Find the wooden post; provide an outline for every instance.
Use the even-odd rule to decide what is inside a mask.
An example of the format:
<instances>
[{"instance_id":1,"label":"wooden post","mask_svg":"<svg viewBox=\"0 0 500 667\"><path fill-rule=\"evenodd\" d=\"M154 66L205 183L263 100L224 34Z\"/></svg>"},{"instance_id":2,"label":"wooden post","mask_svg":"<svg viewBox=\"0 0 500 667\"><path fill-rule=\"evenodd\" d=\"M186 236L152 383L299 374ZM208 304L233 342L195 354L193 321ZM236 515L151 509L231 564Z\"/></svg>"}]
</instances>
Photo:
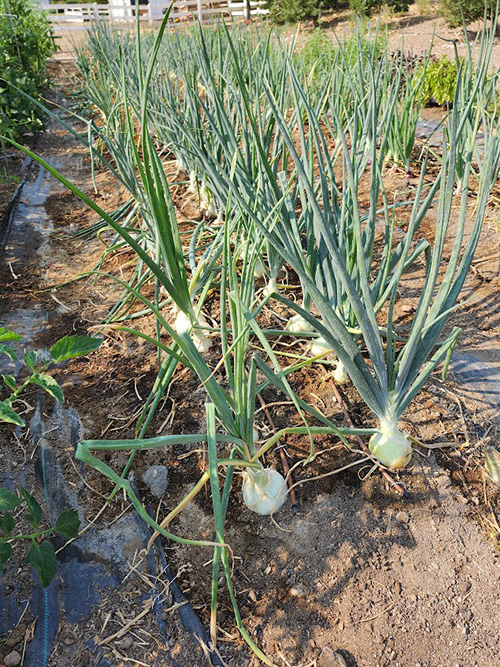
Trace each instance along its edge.
<instances>
[{"instance_id":1,"label":"wooden post","mask_svg":"<svg viewBox=\"0 0 500 667\"><path fill-rule=\"evenodd\" d=\"M197 0L197 9L198 19L201 24L203 22L202 5L202 0Z\"/></svg>"},{"instance_id":2,"label":"wooden post","mask_svg":"<svg viewBox=\"0 0 500 667\"><path fill-rule=\"evenodd\" d=\"M251 0L244 0L244 16L245 20L249 21L251 18Z\"/></svg>"}]
</instances>

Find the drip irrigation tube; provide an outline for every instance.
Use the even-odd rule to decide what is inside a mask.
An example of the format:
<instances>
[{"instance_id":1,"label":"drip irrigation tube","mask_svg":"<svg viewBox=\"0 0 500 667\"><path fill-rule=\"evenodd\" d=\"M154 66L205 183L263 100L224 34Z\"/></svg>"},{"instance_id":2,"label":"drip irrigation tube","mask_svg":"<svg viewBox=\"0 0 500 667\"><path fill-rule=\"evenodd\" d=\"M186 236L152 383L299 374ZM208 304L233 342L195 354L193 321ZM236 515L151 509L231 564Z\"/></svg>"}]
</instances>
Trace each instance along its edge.
<instances>
[{"instance_id":1,"label":"drip irrigation tube","mask_svg":"<svg viewBox=\"0 0 500 667\"><path fill-rule=\"evenodd\" d=\"M23 164L22 170L24 173L24 177L18 185L9 203L0 220L0 255L2 255L7 242L12 224L16 214L17 207L20 197L29 175L29 170L33 164L33 160L31 158L27 158Z\"/></svg>"},{"instance_id":2,"label":"drip irrigation tube","mask_svg":"<svg viewBox=\"0 0 500 667\"><path fill-rule=\"evenodd\" d=\"M193 639L195 644L208 648L211 664L215 667L223 667L224 664L215 650L211 648L212 643L204 627L190 602L185 597L172 572L167 562L165 553L162 544L161 537L158 537L153 544L156 555L161 566L161 573L169 583L170 591L172 595L173 602L179 606L178 610L181 621L184 627ZM148 565L156 570L156 565L153 550L150 550L148 557ZM152 519L156 517L150 505L146 501L145 508ZM147 542L153 533L148 527ZM137 488L133 491L137 494Z\"/></svg>"}]
</instances>

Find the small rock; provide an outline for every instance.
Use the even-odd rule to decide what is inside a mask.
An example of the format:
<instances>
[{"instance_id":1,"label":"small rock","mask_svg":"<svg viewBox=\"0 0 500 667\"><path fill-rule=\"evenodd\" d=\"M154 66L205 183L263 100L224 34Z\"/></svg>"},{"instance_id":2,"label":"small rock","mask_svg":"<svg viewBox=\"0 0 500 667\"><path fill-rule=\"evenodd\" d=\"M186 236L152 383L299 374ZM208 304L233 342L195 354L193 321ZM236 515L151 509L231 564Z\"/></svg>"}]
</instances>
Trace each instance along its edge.
<instances>
[{"instance_id":1,"label":"small rock","mask_svg":"<svg viewBox=\"0 0 500 667\"><path fill-rule=\"evenodd\" d=\"M318 667L347 667L347 664L345 660L342 655L337 652L333 651L330 647L325 647L322 651L320 655L318 663Z\"/></svg>"},{"instance_id":2,"label":"small rock","mask_svg":"<svg viewBox=\"0 0 500 667\"><path fill-rule=\"evenodd\" d=\"M303 597L305 594L305 589L302 585L298 584L300 585L295 586L290 589L290 594L294 597Z\"/></svg>"},{"instance_id":3,"label":"small rock","mask_svg":"<svg viewBox=\"0 0 500 667\"><path fill-rule=\"evenodd\" d=\"M399 511L396 515L396 518L399 522L404 523L409 523L410 519L410 517L408 513L403 511Z\"/></svg>"},{"instance_id":4,"label":"small rock","mask_svg":"<svg viewBox=\"0 0 500 667\"><path fill-rule=\"evenodd\" d=\"M15 650L5 656L3 660L5 667L15 667L20 664L21 660L21 656L18 651Z\"/></svg>"},{"instance_id":5,"label":"small rock","mask_svg":"<svg viewBox=\"0 0 500 667\"><path fill-rule=\"evenodd\" d=\"M149 467L142 477L143 481L148 487L151 493L156 497L160 498L165 494L168 483L168 470L166 466L160 465L156 465Z\"/></svg>"},{"instance_id":6,"label":"small rock","mask_svg":"<svg viewBox=\"0 0 500 667\"><path fill-rule=\"evenodd\" d=\"M119 642L119 648L123 650L127 650L131 648L133 644L133 640L131 636L126 636L124 639Z\"/></svg>"},{"instance_id":7,"label":"small rock","mask_svg":"<svg viewBox=\"0 0 500 667\"><path fill-rule=\"evenodd\" d=\"M463 593L466 593L470 591L472 587L472 583L469 581L461 581L458 585L458 590Z\"/></svg>"}]
</instances>

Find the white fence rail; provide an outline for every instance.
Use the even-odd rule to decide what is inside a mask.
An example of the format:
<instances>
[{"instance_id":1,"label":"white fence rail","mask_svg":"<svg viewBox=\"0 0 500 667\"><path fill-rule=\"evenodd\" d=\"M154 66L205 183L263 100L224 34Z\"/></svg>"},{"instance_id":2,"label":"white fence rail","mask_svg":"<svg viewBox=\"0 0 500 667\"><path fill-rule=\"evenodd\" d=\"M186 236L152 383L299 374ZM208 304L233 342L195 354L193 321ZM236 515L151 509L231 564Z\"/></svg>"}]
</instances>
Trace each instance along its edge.
<instances>
[{"instance_id":1,"label":"white fence rail","mask_svg":"<svg viewBox=\"0 0 500 667\"><path fill-rule=\"evenodd\" d=\"M264 1L245 0L238 2L227 0L175 0L169 19L174 22L181 21L198 20L202 22L221 17L232 17L246 19L267 14ZM134 19L135 13L135 1L127 2L127 0L113 0L108 4L41 4L41 9L47 13L51 22L61 25L81 24L96 20L114 20L121 21ZM140 20L157 20L162 18L170 3L166 0L150 0L149 4L139 4Z\"/></svg>"},{"instance_id":2,"label":"white fence rail","mask_svg":"<svg viewBox=\"0 0 500 667\"><path fill-rule=\"evenodd\" d=\"M112 10L110 5L99 5L95 3L93 4L83 4L79 5L73 4L42 4L41 9L47 13L51 21L57 23L81 23L102 18L112 18Z\"/></svg>"}]
</instances>

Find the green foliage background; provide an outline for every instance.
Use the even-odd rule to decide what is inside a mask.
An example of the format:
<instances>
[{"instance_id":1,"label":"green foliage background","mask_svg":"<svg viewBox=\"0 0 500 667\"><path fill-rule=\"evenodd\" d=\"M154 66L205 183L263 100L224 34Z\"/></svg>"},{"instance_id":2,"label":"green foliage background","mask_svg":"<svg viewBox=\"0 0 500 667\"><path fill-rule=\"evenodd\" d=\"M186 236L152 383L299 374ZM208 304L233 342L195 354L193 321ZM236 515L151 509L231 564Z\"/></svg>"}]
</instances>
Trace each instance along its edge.
<instances>
[{"instance_id":1,"label":"green foliage background","mask_svg":"<svg viewBox=\"0 0 500 667\"><path fill-rule=\"evenodd\" d=\"M449 27L453 28L462 26L462 13L464 19L467 24L483 19L485 11L485 0L441 0L440 5L440 13L446 21ZM491 14L491 8L489 0L486 1L489 17Z\"/></svg>"},{"instance_id":2,"label":"green foliage background","mask_svg":"<svg viewBox=\"0 0 500 667\"><path fill-rule=\"evenodd\" d=\"M348 0L348 3L341 0L267 0L267 7L270 12L270 18L277 23L295 22L302 21L311 20L315 21L318 17L321 10L334 9L348 4L353 13L359 16L368 16L379 11L385 5L397 13L407 11L414 0Z\"/></svg>"},{"instance_id":3,"label":"green foliage background","mask_svg":"<svg viewBox=\"0 0 500 667\"><path fill-rule=\"evenodd\" d=\"M320 9L318 0L268 0L267 7L269 9L271 19L279 23L292 22L317 19Z\"/></svg>"},{"instance_id":4,"label":"green foliage background","mask_svg":"<svg viewBox=\"0 0 500 667\"><path fill-rule=\"evenodd\" d=\"M46 16L29 0L0 0L0 134L18 140L25 132L33 132L43 127L41 112L37 105L19 94L16 89L7 84L12 83L36 99L47 82L46 67L47 58L54 52L55 46L52 30Z\"/></svg>"}]
</instances>

